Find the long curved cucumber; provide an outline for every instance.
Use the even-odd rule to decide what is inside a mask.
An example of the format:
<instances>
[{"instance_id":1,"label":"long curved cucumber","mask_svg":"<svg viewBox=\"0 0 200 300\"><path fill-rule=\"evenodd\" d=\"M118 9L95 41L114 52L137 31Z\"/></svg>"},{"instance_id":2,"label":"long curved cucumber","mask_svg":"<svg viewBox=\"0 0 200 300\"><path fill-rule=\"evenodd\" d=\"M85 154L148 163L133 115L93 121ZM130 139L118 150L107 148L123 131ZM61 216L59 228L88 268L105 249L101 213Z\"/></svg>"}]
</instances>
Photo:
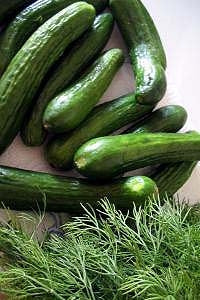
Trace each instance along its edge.
<instances>
[{"instance_id":1,"label":"long curved cucumber","mask_svg":"<svg viewBox=\"0 0 200 300\"><path fill-rule=\"evenodd\" d=\"M158 33L151 17L146 9L140 0L110 0L110 7L116 19L121 32L127 44L136 80L136 98L139 103L143 104L152 103L156 103L160 101L164 95L166 90L166 79L165 75L166 59L164 50Z\"/></svg>"},{"instance_id":2,"label":"long curved cucumber","mask_svg":"<svg viewBox=\"0 0 200 300\"><path fill-rule=\"evenodd\" d=\"M83 175L95 179L107 179L112 178L125 172L152 165L167 163L172 163L184 161L195 161L200 160L200 134L191 132L186 134L176 133L150 133L130 134L105 137L93 139L81 146L75 155L74 160L75 168Z\"/></svg>"},{"instance_id":3,"label":"long curved cucumber","mask_svg":"<svg viewBox=\"0 0 200 300\"><path fill-rule=\"evenodd\" d=\"M60 133L69 131L76 128L86 117L91 111L95 105L100 99L103 94L108 87L117 71L124 61L124 57L122 51L119 49L111 49L100 56L86 71L81 78L68 88L52 100L48 105L44 113L43 120L44 127L49 131L55 133Z\"/></svg>"},{"instance_id":4,"label":"long curved cucumber","mask_svg":"<svg viewBox=\"0 0 200 300\"><path fill-rule=\"evenodd\" d=\"M44 130L42 120L44 111L48 103L72 81L104 47L110 36L113 26L113 16L109 13L105 13L97 16L91 29L84 34L74 45L56 64L44 85L41 89L35 105L30 116L27 114L27 122L22 126L21 135L24 143L29 146L38 146L42 144L46 136L46 131Z\"/></svg>"},{"instance_id":5,"label":"long curved cucumber","mask_svg":"<svg viewBox=\"0 0 200 300\"><path fill-rule=\"evenodd\" d=\"M46 210L59 211L78 214L82 209L80 203L84 204L89 203L94 207L98 207L98 201L105 197L106 197L118 207L124 209L132 207L132 203L134 202L138 205L142 205L152 194L157 193L157 188L154 182L147 177L140 176L134 177L128 177L112 183L104 185L95 185L88 183L85 179L70 178L42 173L11 168L0 166L0 202L12 209L28 210L33 209L44 208L44 198L46 202Z\"/></svg>"},{"instance_id":6,"label":"long curved cucumber","mask_svg":"<svg viewBox=\"0 0 200 300\"><path fill-rule=\"evenodd\" d=\"M77 0L38 0L18 14L14 20L10 23L1 37L0 42L0 75L3 73L12 59L31 35L40 26L51 17L57 13L61 10L73 3L78 2ZM94 0L90 0L86 1L94 5L94 7L100 8L100 1Z\"/></svg>"},{"instance_id":7,"label":"long curved cucumber","mask_svg":"<svg viewBox=\"0 0 200 300\"><path fill-rule=\"evenodd\" d=\"M1 133L0 140L0 153L3 152L12 141L18 132L23 122L25 115L31 106L35 95L44 77L49 69L53 64L63 53L67 46L81 35L93 23L95 15L95 10L92 6L84 2L78 2L64 9L44 23L28 40L13 59L11 63L3 75L0 81L0 129Z\"/></svg>"},{"instance_id":8,"label":"long curved cucumber","mask_svg":"<svg viewBox=\"0 0 200 300\"><path fill-rule=\"evenodd\" d=\"M137 121L148 114L153 110L153 106L147 105L141 105L136 102L134 93L132 93L106 103L104 103L94 108L93 110L84 122L80 124L81 125L70 134L65 134L62 136L56 136L47 144L46 149L46 157L49 163L53 166L57 168L64 169L70 169L73 164L73 158L75 153L82 144L93 138L109 134L131 122Z\"/></svg>"},{"instance_id":9,"label":"long curved cucumber","mask_svg":"<svg viewBox=\"0 0 200 300\"><path fill-rule=\"evenodd\" d=\"M156 183L158 187L160 197L162 197L166 195L173 196L187 181L190 177L193 171L197 164L196 160L193 162L186 162L174 163L163 165L162 165L153 172L150 176Z\"/></svg>"},{"instance_id":10,"label":"long curved cucumber","mask_svg":"<svg viewBox=\"0 0 200 300\"><path fill-rule=\"evenodd\" d=\"M169 105L158 109L153 112L141 121L140 121L126 130L124 133L133 133L152 132L150 133L157 132L171 132L171 133L179 131L184 125L187 119L187 113L185 109L181 106L177 105Z\"/></svg>"}]
</instances>

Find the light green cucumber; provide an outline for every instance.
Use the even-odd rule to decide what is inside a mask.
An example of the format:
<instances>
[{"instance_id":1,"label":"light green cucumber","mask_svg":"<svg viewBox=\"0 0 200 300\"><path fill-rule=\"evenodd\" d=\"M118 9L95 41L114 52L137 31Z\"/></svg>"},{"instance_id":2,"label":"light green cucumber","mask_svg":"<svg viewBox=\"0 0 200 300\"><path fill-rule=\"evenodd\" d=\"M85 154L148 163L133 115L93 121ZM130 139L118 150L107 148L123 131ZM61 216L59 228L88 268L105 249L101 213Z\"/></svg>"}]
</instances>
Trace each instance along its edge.
<instances>
[{"instance_id":1,"label":"light green cucumber","mask_svg":"<svg viewBox=\"0 0 200 300\"><path fill-rule=\"evenodd\" d=\"M99 100L108 87L117 71L124 61L124 57L122 51L119 49L111 49L100 56L87 70L78 81L73 84L63 92L53 99L48 105L44 113L43 122L45 129L51 132L56 133L60 133L69 131L76 128L87 116L91 111L95 105Z\"/></svg>"}]
</instances>

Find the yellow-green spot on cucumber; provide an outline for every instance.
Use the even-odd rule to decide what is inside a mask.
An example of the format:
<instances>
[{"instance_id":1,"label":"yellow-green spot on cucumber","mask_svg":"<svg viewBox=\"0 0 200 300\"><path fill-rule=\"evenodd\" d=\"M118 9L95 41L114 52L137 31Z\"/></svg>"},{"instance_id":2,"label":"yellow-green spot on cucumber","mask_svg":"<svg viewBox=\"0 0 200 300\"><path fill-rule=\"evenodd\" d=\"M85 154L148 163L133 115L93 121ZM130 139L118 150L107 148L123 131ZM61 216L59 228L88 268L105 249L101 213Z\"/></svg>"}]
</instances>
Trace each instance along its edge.
<instances>
[{"instance_id":1,"label":"yellow-green spot on cucumber","mask_svg":"<svg viewBox=\"0 0 200 300\"><path fill-rule=\"evenodd\" d=\"M95 208L98 206L98 201L106 197L118 208L123 209L128 209L132 207L133 202L138 206L142 205L153 195L157 194L157 187L153 180L147 177L143 176L128 177L113 182L109 184L92 184L83 179L72 178L68 178L64 176L59 176L36 172L0 166L0 202L11 209L29 210L38 208L43 209L45 205L47 211L53 211L73 213L77 214L82 212L82 208L81 203L85 205L89 203L91 205Z\"/></svg>"},{"instance_id":2,"label":"yellow-green spot on cucumber","mask_svg":"<svg viewBox=\"0 0 200 300\"><path fill-rule=\"evenodd\" d=\"M166 79L165 75L166 59L165 53L157 30L151 17L146 9L140 0L110 0L110 6L128 48L134 72L136 84L136 98L139 103L143 104L152 103L156 103L160 101L164 95L166 90Z\"/></svg>"},{"instance_id":3,"label":"yellow-green spot on cucumber","mask_svg":"<svg viewBox=\"0 0 200 300\"><path fill-rule=\"evenodd\" d=\"M134 92L120 97L111 101L101 104L94 108L88 116L85 121L80 124L75 130L70 133L64 134L61 136L59 135L54 137L47 143L45 151L46 157L48 162L53 166L60 169L68 169L72 168L73 162L73 158L75 153L82 144L93 138L103 136L109 134L130 123L133 122L137 123L139 119L147 115L155 108L151 105L141 105L136 102Z\"/></svg>"},{"instance_id":4,"label":"yellow-green spot on cucumber","mask_svg":"<svg viewBox=\"0 0 200 300\"><path fill-rule=\"evenodd\" d=\"M116 73L123 63L124 61L124 57L122 51L119 49L111 49L100 56L86 71L78 81L73 84L68 88L52 100L48 105L44 113L43 122L45 129L51 132L56 133L60 133L69 131L77 127L87 116L91 111L95 105L99 100L108 87Z\"/></svg>"},{"instance_id":5,"label":"yellow-green spot on cucumber","mask_svg":"<svg viewBox=\"0 0 200 300\"><path fill-rule=\"evenodd\" d=\"M31 108L34 97L45 75L53 64L63 53L67 46L81 35L93 23L95 15L95 10L92 6L84 2L78 2L62 10L42 25L28 40L13 59L3 75L0 82L0 129L1 133L0 140L0 153L2 153L12 141L17 134L23 122L26 113Z\"/></svg>"},{"instance_id":6,"label":"yellow-green spot on cucumber","mask_svg":"<svg viewBox=\"0 0 200 300\"><path fill-rule=\"evenodd\" d=\"M113 178L124 173L125 172L152 165L167 163L173 163L185 161L196 161L200 160L200 133L191 133L182 134L180 133L151 133L129 134L99 138L93 139L81 146L75 155L74 160L75 166L80 173L85 176L94 179L104 180ZM79 163L85 159L84 165Z\"/></svg>"},{"instance_id":7,"label":"yellow-green spot on cucumber","mask_svg":"<svg viewBox=\"0 0 200 300\"><path fill-rule=\"evenodd\" d=\"M43 143L47 133L44 129L42 120L44 111L48 103L73 81L74 78L80 75L87 65L92 62L96 56L104 47L109 38L113 28L113 16L109 13L104 13L97 16L92 26L81 38L77 40L71 48L66 50L66 52L56 64L46 77L44 85L42 85L36 97L36 103L30 115L27 115L26 120L21 129L21 136L25 144L29 146L38 146Z\"/></svg>"}]
</instances>

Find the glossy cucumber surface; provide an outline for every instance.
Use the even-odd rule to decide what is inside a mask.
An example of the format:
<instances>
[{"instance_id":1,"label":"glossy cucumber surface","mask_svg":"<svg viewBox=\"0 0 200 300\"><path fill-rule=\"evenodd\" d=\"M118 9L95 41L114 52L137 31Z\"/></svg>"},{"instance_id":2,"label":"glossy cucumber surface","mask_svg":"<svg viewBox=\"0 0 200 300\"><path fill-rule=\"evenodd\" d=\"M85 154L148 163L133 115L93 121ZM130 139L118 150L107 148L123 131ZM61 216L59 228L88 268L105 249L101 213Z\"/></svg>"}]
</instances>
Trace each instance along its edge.
<instances>
[{"instance_id":1,"label":"glossy cucumber surface","mask_svg":"<svg viewBox=\"0 0 200 300\"><path fill-rule=\"evenodd\" d=\"M71 130L76 128L87 116L92 110L103 94L106 90L113 79L116 73L123 63L124 61L124 56L121 49L111 49L100 56L86 71L79 80L78 80L67 89L61 93L50 102L45 110L43 118L43 124L46 130L55 133L60 133L67 132Z\"/></svg>"},{"instance_id":2,"label":"glossy cucumber surface","mask_svg":"<svg viewBox=\"0 0 200 300\"><path fill-rule=\"evenodd\" d=\"M143 104L152 103L156 103L160 101L164 95L166 90L166 79L165 75L166 59L165 53L157 30L150 15L140 0L110 0L110 6L122 34L127 45L129 52L132 64L136 82L136 98L139 103Z\"/></svg>"},{"instance_id":3,"label":"glossy cucumber surface","mask_svg":"<svg viewBox=\"0 0 200 300\"><path fill-rule=\"evenodd\" d=\"M21 128L21 136L25 144L29 146L38 146L43 143L47 133L43 126L43 114L47 105L52 99L72 82L96 56L104 47L109 38L113 28L113 16L109 13L105 13L96 17L93 26L77 41L75 43L69 51L68 49L61 59L56 64L46 80L44 86L41 87L40 91L36 97L37 101L30 115L27 115L26 121Z\"/></svg>"},{"instance_id":4,"label":"glossy cucumber surface","mask_svg":"<svg viewBox=\"0 0 200 300\"><path fill-rule=\"evenodd\" d=\"M134 201L138 205L142 205L153 194L157 193L157 188L154 182L150 178L142 176L129 177L104 185L94 185L82 179L70 178L42 173L11 168L0 166L0 202L11 209L30 210L39 208L54 211L58 211L78 214L78 213L82 211L81 203L85 205L89 202L94 208L98 206L98 201L105 197L106 197L119 208L126 209L131 208Z\"/></svg>"},{"instance_id":5,"label":"glossy cucumber surface","mask_svg":"<svg viewBox=\"0 0 200 300\"><path fill-rule=\"evenodd\" d=\"M74 160L75 168L83 175L95 179L110 179L122 174L125 172L152 165L167 163L186 161L196 161L200 160L200 134L191 132L186 134L176 133L150 133L130 134L98 138L93 139L81 146L75 155Z\"/></svg>"},{"instance_id":6,"label":"glossy cucumber surface","mask_svg":"<svg viewBox=\"0 0 200 300\"><path fill-rule=\"evenodd\" d=\"M12 141L18 132L23 122L25 116L31 107L35 95L44 77L49 69L53 64L63 53L67 46L81 35L93 23L95 15L95 10L92 6L84 2L78 2L64 9L44 23L28 40L13 59L0 80L0 129L1 133L0 140L0 153L2 153Z\"/></svg>"},{"instance_id":7,"label":"glossy cucumber surface","mask_svg":"<svg viewBox=\"0 0 200 300\"><path fill-rule=\"evenodd\" d=\"M171 133L179 131L184 125L187 119L187 113L185 109L181 106L177 105L170 105L162 107L156 110L150 114L143 120L132 126L125 131L125 133L129 133L133 132L135 133L150 132L171 132Z\"/></svg>"},{"instance_id":8,"label":"glossy cucumber surface","mask_svg":"<svg viewBox=\"0 0 200 300\"><path fill-rule=\"evenodd\" d=\"M72 168L73 162L73 158L75 153L82 144L93 138L109 134L122 127L129 123L134 122L150 113L153 109L153 106L147 105L141 105L136 102L134 93L132 93L106 103L104 103L94 108L85 121L76 129L71 133L53 137L47 145L46 148L46 157L49 163L53 166L57 168L64 169L68 169Z\"/></svg>"}]
</instances>

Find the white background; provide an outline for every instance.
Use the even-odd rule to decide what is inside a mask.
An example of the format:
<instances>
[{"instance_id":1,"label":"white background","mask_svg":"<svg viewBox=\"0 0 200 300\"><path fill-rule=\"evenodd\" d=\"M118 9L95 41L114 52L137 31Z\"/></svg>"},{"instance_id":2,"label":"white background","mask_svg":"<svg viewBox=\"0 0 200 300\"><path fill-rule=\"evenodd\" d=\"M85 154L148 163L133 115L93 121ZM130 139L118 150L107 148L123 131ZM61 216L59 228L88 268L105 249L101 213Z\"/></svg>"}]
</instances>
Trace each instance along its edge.
<instances>
[{"instance_id":1,"label":"white background","mask_svg":"<svg viewBox=\"0 0 200 300\"><path fill-rule=\"evenodd\" d=\"M168 66L167 70L168 86L168 90L166 95L160 105L168 103L178 103L182 105L187 109L189 117L187 124L186 129L193 129L200 130L199 90L200 86L200 78L199 74L200 62L200 0L145 0L143 1L153 18L159 31L167 54ZM50 168L43 158L43 148L29 148L24 146L18 137L4 154L0 158L0 164L12 166L26 169L59 173ZM133 75L130 65L126 62L123 67L116 76L102 100L109 100L133 90ZM200 175L198 167L189 181L181 191L180 195L193 202L200 200ZM117 29L115 28L112 38L107 47L120 47L125 48Z\"/></svg>"}]
</instances>

